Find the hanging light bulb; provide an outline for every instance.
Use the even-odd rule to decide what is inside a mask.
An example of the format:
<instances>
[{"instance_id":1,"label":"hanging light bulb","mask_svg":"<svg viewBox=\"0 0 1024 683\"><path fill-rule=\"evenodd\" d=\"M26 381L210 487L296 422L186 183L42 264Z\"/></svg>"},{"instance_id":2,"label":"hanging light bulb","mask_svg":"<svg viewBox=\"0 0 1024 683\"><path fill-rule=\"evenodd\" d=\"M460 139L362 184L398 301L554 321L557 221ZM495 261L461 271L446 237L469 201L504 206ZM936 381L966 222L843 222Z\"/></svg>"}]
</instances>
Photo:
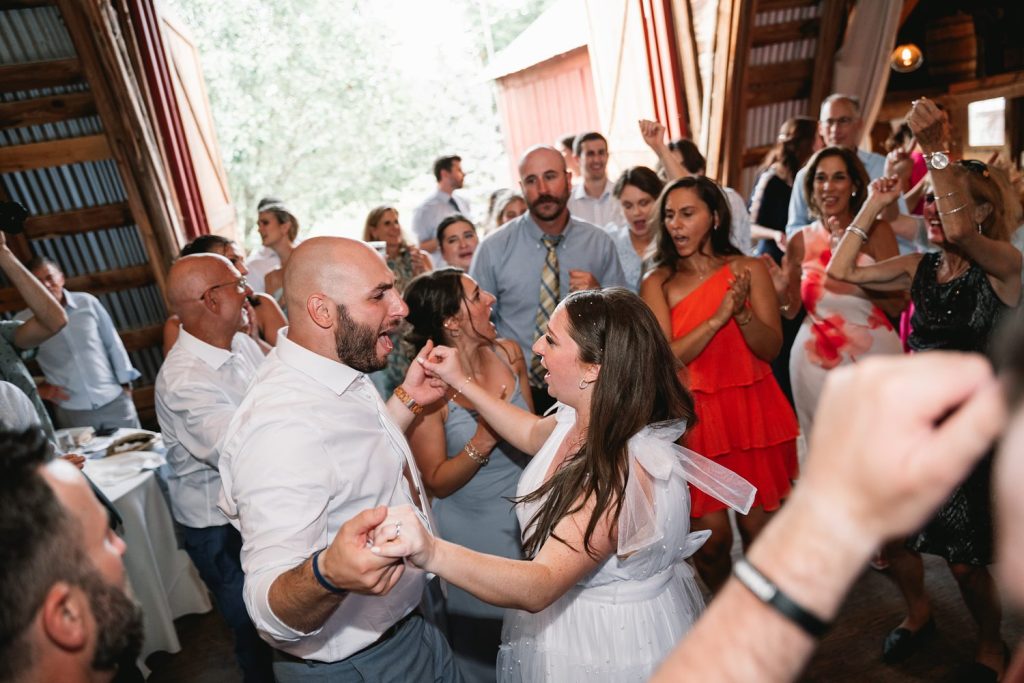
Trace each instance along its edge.
<instances>
[{"instance_id":1,"label":"hanging light bulb","mask_svg":"<svg viewBox=\"0 0 1024 683\"><path fill-rule=\"evenodd\" d=\"M893 51L890 58L891 62L891 68L895 71L903 73L911 72L919 68L923 63L923 56L919 47L912 43L902 45L898 45Z\"/></svg>"}]
</instances>

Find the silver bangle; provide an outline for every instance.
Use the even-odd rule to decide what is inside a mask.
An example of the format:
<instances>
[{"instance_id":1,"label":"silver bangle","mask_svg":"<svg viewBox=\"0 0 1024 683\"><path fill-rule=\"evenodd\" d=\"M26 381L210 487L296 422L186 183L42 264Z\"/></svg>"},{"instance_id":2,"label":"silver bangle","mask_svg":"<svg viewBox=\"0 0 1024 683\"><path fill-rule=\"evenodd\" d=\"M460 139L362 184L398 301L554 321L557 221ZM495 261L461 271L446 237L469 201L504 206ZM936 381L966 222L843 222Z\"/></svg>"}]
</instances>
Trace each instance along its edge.
<instances>
[{"instance_id":1,"label":"silver bangle","mask_svg":"<svg viewBox=\"0 0 1024 683\"><path fill-rule=\"evenodd\" d=\"M862 241L867 242L869 239L869 235L863 230L857 226L851 225L846 228L845 233L851 233L851 232L861 238Z\"/></svg>"},{"instance_id":2,"label":"silver bangle","mask_svg":"<svg viewBox=\"0 0 1024 683\"><path fill-rule=\"evenodd\" d=\"M948 211L938 211L939 216L948 216L952 214L956 213L965 209L969 206L967 203Z\"/></svg>"},{"instance_id":3,"label":"silver bangle","mask_svg":"<svg viewBox=\"0 0 1024 683\"><path fill-rule=\"evenodd\" d=\"M483 456L470 439L465 444L464 449L470 459L472 460L482 467L489 463L489 456Z\"/></svg>"}]
</instances>

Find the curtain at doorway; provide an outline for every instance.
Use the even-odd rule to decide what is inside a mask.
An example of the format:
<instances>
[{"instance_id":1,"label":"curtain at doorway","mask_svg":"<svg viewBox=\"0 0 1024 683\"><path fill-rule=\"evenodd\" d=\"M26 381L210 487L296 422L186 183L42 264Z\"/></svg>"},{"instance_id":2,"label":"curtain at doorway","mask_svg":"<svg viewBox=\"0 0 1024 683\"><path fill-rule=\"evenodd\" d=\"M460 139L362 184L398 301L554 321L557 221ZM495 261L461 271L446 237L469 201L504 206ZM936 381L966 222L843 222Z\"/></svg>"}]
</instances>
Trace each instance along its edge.
<instances>
[{"instance_id":1,"label":"curtain at doorway","mask_svg":"<svg viewBox=\"0 0 1024 683\"><path fill-rule=\"evenodd\" d=\"M883 102L889 78L890 55L895 46L902 3L889 0L859 0L851 14L842 48L836 54L833 84L833 92L856 95L860 100L864 134L861 145L870 149L870 132Z\"/></svg>"}]
</instances>

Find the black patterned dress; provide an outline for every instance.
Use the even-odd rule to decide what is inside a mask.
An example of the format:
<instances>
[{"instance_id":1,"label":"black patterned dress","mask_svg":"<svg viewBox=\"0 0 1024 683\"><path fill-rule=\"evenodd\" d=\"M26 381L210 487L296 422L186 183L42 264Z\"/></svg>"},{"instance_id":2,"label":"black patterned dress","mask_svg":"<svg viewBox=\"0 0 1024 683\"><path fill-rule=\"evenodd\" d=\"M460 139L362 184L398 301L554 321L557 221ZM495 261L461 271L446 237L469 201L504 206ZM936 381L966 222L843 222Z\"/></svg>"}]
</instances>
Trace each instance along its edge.
<instances>
[{"instance_id":1,"label":"black patterned dress","mask_svg":"<svg viewBox=\"0 0 1024 683\"><path fill-rule=\"evenodd\" d=\"M937 282L937 274L941 259L941 252L925 254L918 267L911 289L911 298L915 308L912 318L912 332L907 343L913 352L943 350L985 353L998 322L1008 307L999 300L984 270L978 264L972 264L966 272L946 283ZM961 485L957 487L935 515L917 535L908 539L907 546L915 551L942 556L949 562L984 566L992 563L993 547L991 504L991 480L992 452L985 456Z\"/></svg>"}]
</instances>

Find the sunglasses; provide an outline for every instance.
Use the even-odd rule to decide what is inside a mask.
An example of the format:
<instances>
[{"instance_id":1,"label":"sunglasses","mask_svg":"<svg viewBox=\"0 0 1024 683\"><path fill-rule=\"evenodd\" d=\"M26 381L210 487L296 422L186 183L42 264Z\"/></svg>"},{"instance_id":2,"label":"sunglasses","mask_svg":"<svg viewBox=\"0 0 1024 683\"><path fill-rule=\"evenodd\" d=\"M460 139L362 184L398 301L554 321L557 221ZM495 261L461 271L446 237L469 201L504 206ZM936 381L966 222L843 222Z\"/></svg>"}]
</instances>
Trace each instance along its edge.
<instances>
[{"instance_id":1,"label":"sunglasses","mask_svg":"<svg viewBox=\"0 0 1024 683\"><path fill-rule=\"evenodd\" d=\"M989 170L987 164L978 160L970 159L964 159L957 162L960 166L971 172L979 174L986 178L990 176Z\"/></svg>"}]
</instances>

